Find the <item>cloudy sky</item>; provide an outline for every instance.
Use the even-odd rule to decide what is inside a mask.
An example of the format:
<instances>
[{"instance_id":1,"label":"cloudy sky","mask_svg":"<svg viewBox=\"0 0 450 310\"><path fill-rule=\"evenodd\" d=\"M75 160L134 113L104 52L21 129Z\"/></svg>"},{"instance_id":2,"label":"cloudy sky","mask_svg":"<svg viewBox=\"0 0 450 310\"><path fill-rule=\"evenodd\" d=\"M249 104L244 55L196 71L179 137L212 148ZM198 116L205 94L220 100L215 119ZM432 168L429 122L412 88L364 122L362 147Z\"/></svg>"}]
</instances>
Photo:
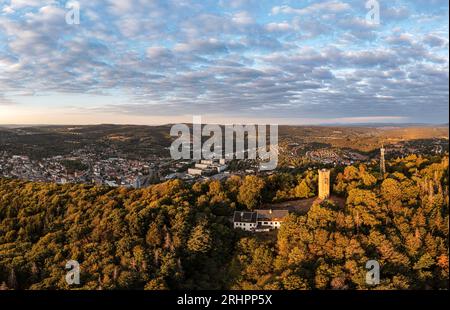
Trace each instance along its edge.
<instances>
[{"instance_id":1,"label":"cloudy sky","mask_svg":"<svg viewBox=\"0 0 450 310\"><path fill-rule=\"evenodd\" d=\"M59 124L116 123L152 124L191 120L194 113L209 122L261 122L301 124L319 123L390 122L448 122L449 98L449 65L448 0L419 0L411 1L379 0L379 23L367 16L366 0L296 1L234 0L199 1L181 0L79 0L80 24L71 24L74 5L52 0L0 0L0 124Z\"/></svg>"}]
</instances>

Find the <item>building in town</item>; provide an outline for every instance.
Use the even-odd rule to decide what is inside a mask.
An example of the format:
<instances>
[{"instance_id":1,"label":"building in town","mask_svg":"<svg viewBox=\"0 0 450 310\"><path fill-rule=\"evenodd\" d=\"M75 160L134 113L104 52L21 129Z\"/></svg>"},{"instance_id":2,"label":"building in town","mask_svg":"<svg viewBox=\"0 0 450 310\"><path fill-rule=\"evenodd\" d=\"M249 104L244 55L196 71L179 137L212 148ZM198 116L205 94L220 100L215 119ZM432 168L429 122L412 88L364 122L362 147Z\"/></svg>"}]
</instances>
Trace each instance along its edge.
<instances>
[{"instance_id":1,"label":"building in town","mask_svg":"<svg viewBox=\"0 0 450 310\"><path fill-rule=\"evenodd\" d=\"M188 174L193 175L200 175L204 174L204 169L196 168L189 168L187 171Z\"/></svg>"},{"instance_id":2,"label":"building in town","mask_svg":"<svg viewBox=\"0 0 450 310\"><path fill-rule=\"evenodd\" d=\"M211 175L225 171L228 167L226 164L225 160L209 159L207 160L202 160L198 163L196 163L194 168L190 168L186 171L189 175L198 176Z\"/></svg>"}]
</instances>

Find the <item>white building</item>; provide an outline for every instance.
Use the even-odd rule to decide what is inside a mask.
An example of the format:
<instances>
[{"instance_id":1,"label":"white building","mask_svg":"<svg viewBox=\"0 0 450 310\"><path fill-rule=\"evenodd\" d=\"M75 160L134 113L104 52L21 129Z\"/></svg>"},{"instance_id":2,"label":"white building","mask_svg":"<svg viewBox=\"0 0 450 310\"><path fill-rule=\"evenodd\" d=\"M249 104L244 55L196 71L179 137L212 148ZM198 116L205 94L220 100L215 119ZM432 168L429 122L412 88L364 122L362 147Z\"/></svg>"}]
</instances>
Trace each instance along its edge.
<instances>
[{"instance_id":1,"label":"white building","mask_svg":"<svg viewBox=\"0 0 450 310\"><path fill-rule=\"evenodd\" d=\"M203 171L203 169L193 168L189 168L187 172L189 173L187 174L194 175L202 175Z\"/></svg>"},{"instance_id":2,"label":"white building","mask_svg":"<svg viewBox=\"0 0 450 310\"><path fill-rule=\"evenodd\" d=\"M201 160L201 164L211 165L215 163L215 160L213 159L204 159L206 160Z\"/></svg>"},{"instance_id":3,"label":"white building","mask_svg":"<svg viewBox=\"0 0 450 310\"><path fill-rule=\"evenodd\" d=\"M209 167L209 164L197 163L196 165L195 163L195 168L201 169L205 169Z\"/></svg>"},{"instance_id":4,"label":"white building","mask_svg":"<svg viewBox=\"0 0 450 310\"><path fill-rule=\"evenodd\" d=\"M288 210L256 210L253 212L235 211L233 219L233 226L235 229L239 228L248 231L256 231L258 232L267 231L280 228L282 223L285 219L285 217L289 214Z\"/></svg>"},{"instance_id":5,"label":"white building","mask_svg":"<svg viewBox=\"0 0 450 310\"><path fill-rule=\"evenodd\" d=\"M220 165L215 168L217 168L217 172L220 173L226 170L228 167L227 165Z\"/></svg>"},{"instance_id":6,"label":"white building","mask_svg":"<svg viewBox=\"0 0 450 310\"><path fill-rule=\"evenodd\" d=\"M217 173L221 173L226 170L228 166L224 164L224 165L218 163L218 161L214 159L210 159L206 160L201 160L200 163L196 163L194 168L189 168L187 172L190 175L196 176L203 175L211 175Z\"/></svg>"},{"instance_id":7,"label":"white building","mask_svg":"<svg viewBox=\"0 0 450 310\"><path fill-rule=\"evenodd\" d=\"M253 231L257 226L257 222L256 220L257 216L255 212L236 211L234 212L233 223L233 227L236 229L242 229L246 231Z\"/></svg>"},{"instance_id":8,"label":"white building","mask_svg":"<svg viewBox=\"0 0 450 310\"><path fill-rule=\"evenodd\" d=\"M258 227L267 227L273 229L277 229L281 227L281 223L284 221L285 217L289 214L288 210L275 210L269 209L271 210L255 210L257 214L257 219Z\"/></svg>"}]
</instances>

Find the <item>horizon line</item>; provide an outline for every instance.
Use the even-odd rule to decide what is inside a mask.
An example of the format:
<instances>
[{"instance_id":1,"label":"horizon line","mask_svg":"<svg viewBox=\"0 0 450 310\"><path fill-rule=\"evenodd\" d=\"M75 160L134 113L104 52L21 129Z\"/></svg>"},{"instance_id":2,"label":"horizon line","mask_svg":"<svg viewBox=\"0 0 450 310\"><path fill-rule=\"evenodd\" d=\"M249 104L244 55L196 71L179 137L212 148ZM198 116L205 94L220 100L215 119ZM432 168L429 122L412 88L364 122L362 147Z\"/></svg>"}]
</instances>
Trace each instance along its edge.
<instances>
[{"instance_id":1,"label":"horizon line","mask_svg":"<svg viewBox=\"0 0 450 310\"><path fill-rule=\"evenodd\" d=\"M279 123L275 125L282 126L350 126L364 126L368 127L373 126L406 126L404 125L413 126L421 125L430 126L448 126L450 122L445 122L377 122L345 122L323 123L296 124L288 123ZM100 126L104 125L123 126L147 126L149 127L166 126L177 124L177 123L144 124L130 123L110 123L107 122L103 123L90 123L86 124L72 123L60 123L62 124L53 123L0 123L0 127L32 127L55 126ZM217 122L203 122L200 124L204 125L208 124L215 125L226 125L230 123L226 123L222 124ZM254 122L242 123L235 123L233 124L246 125L257 125L258 123ZM191 124L193 123L187 122L180 122L180 124Z\"/></svg>"}]
</instances>

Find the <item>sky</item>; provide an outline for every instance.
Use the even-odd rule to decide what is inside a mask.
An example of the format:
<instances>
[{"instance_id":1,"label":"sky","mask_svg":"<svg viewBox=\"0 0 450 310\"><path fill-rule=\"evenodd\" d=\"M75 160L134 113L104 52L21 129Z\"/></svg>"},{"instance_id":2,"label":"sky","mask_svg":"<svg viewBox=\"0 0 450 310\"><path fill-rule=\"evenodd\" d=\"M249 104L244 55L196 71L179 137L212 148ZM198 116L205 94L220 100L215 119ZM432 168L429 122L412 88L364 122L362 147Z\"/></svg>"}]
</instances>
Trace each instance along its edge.
<instances>
[{"instance_id":1,"label":"sky","mask_svg":"<svg viewBox=\"0 0 450 310\"><path fill-rule=\"evenodd\" d=\"M87 124L110 123L133 124L160 124L192 121L192 115L201 115L204 122L224 123L307 124L354 123L447 123L449 108L449 63L448 0L417 0L413 1L381 0L282 1L250 0L191 1L187 0L81 0L77 2L46 0L0 0L0 124ZM79 24L74 16L79 6Z\"/></svg>"}]
</instances>

